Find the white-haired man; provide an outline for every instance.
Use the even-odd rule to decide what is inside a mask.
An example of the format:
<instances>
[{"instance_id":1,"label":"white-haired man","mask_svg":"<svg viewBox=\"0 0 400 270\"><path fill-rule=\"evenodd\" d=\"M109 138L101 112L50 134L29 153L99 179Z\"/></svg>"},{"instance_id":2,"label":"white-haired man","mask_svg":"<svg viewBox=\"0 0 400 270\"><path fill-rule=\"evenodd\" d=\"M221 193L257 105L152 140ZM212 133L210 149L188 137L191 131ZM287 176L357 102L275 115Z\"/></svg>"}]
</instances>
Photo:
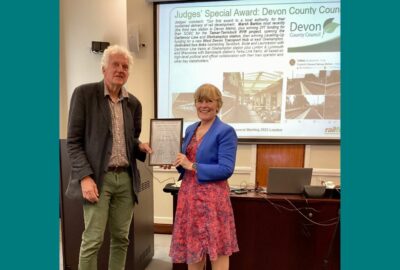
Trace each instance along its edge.
<instances>
[{"instance_id":1,"label":"white-haired man","mask_svg":"<svg viewBox=\"0 0 400 270\"><path fill-rule=\"evenodd\" d=\"M80 249L79 270L97 270L97 255L103 241L103 235L108 221L110 230L110 253L108 270L121 270L125 269L126 254L129 243L128 235L134 207L140 187L140 178L136 164L136 159L144 161L147 153L152 153L148 143L141 143L139 139L141 131L142 109L140 101L123 87L128 79L130 70L133 63L133 58L127 49L118 45L108 46L104 52L101 62L101 67L104 79L99 82L81 85L75 89L71 101L68 126L67 147L71 165L71 178L66 193L69 197L82 199L85 225Z\"/></svg>"}]
</instances>

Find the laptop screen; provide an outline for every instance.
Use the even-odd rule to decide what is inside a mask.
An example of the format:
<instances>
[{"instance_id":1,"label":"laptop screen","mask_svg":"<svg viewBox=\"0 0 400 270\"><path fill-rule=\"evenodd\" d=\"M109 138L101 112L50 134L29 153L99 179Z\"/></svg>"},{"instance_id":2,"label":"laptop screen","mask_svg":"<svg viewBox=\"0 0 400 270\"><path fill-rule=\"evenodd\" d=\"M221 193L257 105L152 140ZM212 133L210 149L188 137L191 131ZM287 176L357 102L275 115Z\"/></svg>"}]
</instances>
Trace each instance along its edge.
<instances>
[{"instance_id":1,"label":"laptop screen","mask_svg":"<svg viewBox=\"0 0 400 270\"><path fill-rule=\"evenodd\" d=\"M270 167L269 170L269 177L267 187L267 194L299 194L303 193L305 185L309 185L311 182L312 172L313 168L303 168L281 167Z\"/></svg>"}]
</instances>

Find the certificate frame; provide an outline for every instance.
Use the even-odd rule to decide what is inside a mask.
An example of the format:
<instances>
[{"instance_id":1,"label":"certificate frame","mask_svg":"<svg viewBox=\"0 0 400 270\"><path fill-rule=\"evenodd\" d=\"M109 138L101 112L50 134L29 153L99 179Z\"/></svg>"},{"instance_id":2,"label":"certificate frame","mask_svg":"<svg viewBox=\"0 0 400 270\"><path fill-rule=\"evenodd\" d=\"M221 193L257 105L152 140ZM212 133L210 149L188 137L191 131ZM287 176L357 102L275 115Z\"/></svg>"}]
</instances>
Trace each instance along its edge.
<instances>
[{"instance_id":1,"label":"certificate frame","mask_svg":"<svg viewBox=\"0 0 400 270\"><path fill-rule=\"evenodd\" d=\"M149 157L149 166L166 165L172 165L176 158L177 154L181 152L182 139L183 127L183 118L159 118L155 119L150 119L150 146L153 151Z\"/></svg>"}]
</instances>

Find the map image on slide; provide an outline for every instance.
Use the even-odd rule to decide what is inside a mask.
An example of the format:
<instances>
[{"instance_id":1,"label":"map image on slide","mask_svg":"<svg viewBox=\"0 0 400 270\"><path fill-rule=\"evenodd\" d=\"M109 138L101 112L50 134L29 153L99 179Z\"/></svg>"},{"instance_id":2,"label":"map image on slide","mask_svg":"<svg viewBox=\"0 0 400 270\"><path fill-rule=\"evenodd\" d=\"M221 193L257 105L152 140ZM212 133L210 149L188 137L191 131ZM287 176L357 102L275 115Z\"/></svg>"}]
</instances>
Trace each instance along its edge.
<instances>
[{"instance_id":1,"label":"map image on slide","mask_svg":"<svg viewBox=\"0 0 400 270\"><path fill-rule=\"evenodd\" d=\"M287 84L286 106L285 115L285 119L329 119L340 120L340 70L330 70L332 71L321 70L318 74L308 73L303 75L299 75L295 78L288 79Z\"/></svg>"}]
</instances>

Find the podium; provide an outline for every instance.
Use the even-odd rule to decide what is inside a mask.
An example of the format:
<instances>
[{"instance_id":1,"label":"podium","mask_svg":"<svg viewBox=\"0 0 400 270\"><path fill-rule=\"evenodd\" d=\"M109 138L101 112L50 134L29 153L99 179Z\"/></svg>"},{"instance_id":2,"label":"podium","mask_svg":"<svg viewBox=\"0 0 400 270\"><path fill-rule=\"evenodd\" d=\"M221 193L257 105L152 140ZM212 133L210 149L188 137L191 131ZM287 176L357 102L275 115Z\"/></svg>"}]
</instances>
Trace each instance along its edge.
<instances>
[{"instance_id":1,"label":"podium","mask_svg":"<svg viewBox=\"0 0 400 270\"><path fill-rule=\"evenodd\" d=\"M144 270L151 260L154 254L154 214L153 191L153 180L152 169L148 167L146 163L137 161L142 182L140 189L141 191L138 196L139 202L134 208L133 220L131 224L129 237L130 243L128 249L125 270ZM82 234L84 227L82 203L77 200L71 200L64 195L68 184L70 173L70 164L66 150L66 139L60 140L60 208L61 228L63 263L64 270L77 270L79 259L79 252ZM109 234L107 228L105 234L104 241L98 255L98 270L107 270L108 266L109 248Z\"/></svg>"}]
</instances>

